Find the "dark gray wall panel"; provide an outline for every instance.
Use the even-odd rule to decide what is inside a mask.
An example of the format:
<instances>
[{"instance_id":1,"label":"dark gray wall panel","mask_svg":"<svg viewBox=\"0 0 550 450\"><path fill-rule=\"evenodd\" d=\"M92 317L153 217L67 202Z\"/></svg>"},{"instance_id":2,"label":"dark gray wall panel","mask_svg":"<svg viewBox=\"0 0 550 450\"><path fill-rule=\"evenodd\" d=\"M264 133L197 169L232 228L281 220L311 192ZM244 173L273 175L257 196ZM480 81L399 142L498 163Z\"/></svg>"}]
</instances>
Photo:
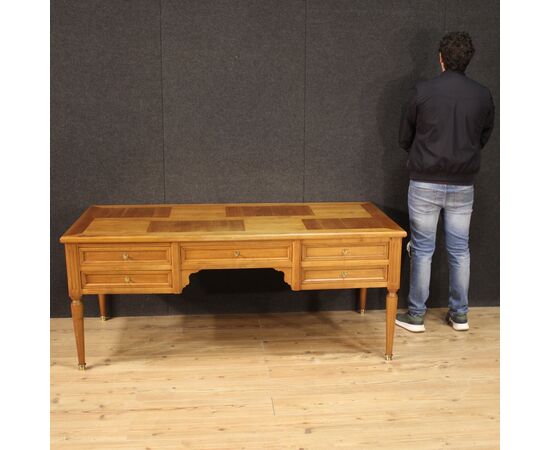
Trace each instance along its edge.
<instances>
[{"instance_id":1,"label":"dark gray wall panel","mask_svg":"<svg viewBox=\"0 0 550 450\"><path fill-rule=\"evenodd\" d=\"M407 201L408 174L405 168L406 153L397 146L397 138L401 106L408 90L416 81L438 75L437 43L443 32L445 4L439 1L378 0L374 1L336 1L308 0L307 8L306 120L305 201L352 201L369 200L376 203L404 228L408 228ZM369 294L369 306L383 307L385 293L381 290L372 290ZM401 298L403 305L408 281L408 260L404 257Z\"/></svg>"},{"instance_id":2,"label":"dark gray wall panel","mask_svg":"<svg viewBox=\"0 0 550 450\"><path fill-rule=\"evenodd\" d=\"M400 109L405 93L416 80L437 74L437 41L443 30L444 4L438 1L343 1L322 1L308 0L307 7L306 161L306 200L355 200L368 198L381 204L393 203L398 207L402 202L396 193L399 184L403 184L406 172L396 170L404 165L406 155L396 144Z\"/></svg>"},{"instance_id":3,"label":"dark gray wall panel","mask_svg":"<svg viewBox=\"0 0 550 450\"><path fill-rule=\"evenodd\" d=\"M125 1L64 1L54 0L51 7L51 267L52 274L51 293L51 316L69 315L63 247L57 242L60 236L88 205L96 203L131 203L164 202L162 136L162 122L160 62L160 10L158 1L143 0ZM118 304L120 313L148 310L152 312L166 311L166 305L157 302ZM97 301L86 302L87 314L97 312Z\"/></svg>"},{"instance_id":4,"label":"dark gray wall panel","mask_svg":"<svg viewBox=\"0 0 550 450\"><path fill-rule=\"evenodd\" d=\"M163 83L166 167L166 197L168 202L206 202L303 201L305 22L305 3L300 0L287 0L279 2L231 1L162 1ZM341 295L306 292L294 293L282 280L282 275L272 270L219 270L201 272L191 277L191 284L170 303L172 313L295 311L338 307L333 300Z\"/></svg>"},{"instance_id":5,"label":"dark gray wall panel","mask_svg":"<svg viewBox=\"0 0 550 450\"><path fill-rule=\"evenodd\" d=\"M499 199L500 173L500 129L499 125L500 97L499 68L500 64L499 17L499 0L478 1L447 1L446 27L447 31L458 30L468 31L472 36L477 51L467 71L468 75L488 87L492 93L496 109L495 128L488 144L482 151L482 162L481 169L476 181L474 210L471 226L471 279L470 304L498 305L500 294L500 205Z\"/></svg>"},{"instance_id":6,"label":"dark gray wall panel","mask_svg":"<svg viewBox=\"0 0 550 450\"><path fill-rule=\"evenodd\" d=\"M163 82L166 166L166 197L168 202L212 202L301 201L303 193L304 51L304 1L290 0L275 2L259 2L243 0L174 1L162 2Z\"/></svg>"}]
</instances>

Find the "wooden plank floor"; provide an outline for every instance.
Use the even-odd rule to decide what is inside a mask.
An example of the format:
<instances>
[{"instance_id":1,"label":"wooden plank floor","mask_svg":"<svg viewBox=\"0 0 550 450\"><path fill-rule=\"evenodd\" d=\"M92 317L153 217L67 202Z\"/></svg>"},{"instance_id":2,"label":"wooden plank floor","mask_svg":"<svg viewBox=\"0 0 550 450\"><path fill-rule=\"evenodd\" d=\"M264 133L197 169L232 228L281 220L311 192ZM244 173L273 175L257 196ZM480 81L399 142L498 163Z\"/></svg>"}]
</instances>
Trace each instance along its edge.
<instances>
[{"instance_id":1,"label":"wooden plank floor","mask_svg":"<svg viewBox=\"0 0 550 450\"><path fill-rule=\"evenodd\" d=\"M353 312L327 312L311 314L282 314L116 318L106 322L91 318L85 320L88 371L78 371L71 319L51 319L51 449L57 449L319 449L340 448L363 449L499 449L499 308L472 308L469 316L471 327L469 332L459 334L443 323L444 310L429 310L426 323L427 333L414 335L397 327L393 362L383 361L385 311L369 311L363 316Z\"/></svg>"}]
</instances>

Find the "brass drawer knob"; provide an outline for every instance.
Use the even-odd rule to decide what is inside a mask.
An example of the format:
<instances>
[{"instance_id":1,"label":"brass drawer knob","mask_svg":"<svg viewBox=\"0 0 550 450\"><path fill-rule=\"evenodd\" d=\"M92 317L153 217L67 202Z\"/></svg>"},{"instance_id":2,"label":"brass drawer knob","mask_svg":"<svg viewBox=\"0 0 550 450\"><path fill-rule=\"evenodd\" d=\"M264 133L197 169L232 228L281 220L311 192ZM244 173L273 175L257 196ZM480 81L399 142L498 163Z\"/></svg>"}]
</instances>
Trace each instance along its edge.
<instances>
[{"instance_id":1,"label":"brass drawer knob","mask_svg":"<svg viewBox=\"0 0 550 450\"><path fill-rule=\"evenodd\" d=\"M130 283L131 281L130 277L129 276L125 276L124 278L124 282L126 283Z\"/></svg>"},{"instance_id":2,"label":"brass drawer knob","mask_svg":"<svg viewBox=\"0 0 550 450\"><path fill-rule=\"evenodd\" d=\"M350 254L350 250L346 248L344 249L342 249L342 255L345 256L349 255Z\"/></svg>"},{"instance_id":3,"label":"brass drawer knob","mask_svg":"<svg viewBox=\"0 0 550 450\"><path fill-rule=\"evenodd\" d=\"M346 278L348 276L348 272L344 271L342 273L341 271L341 276L342 278Z\"/></svg>"},{"instance_id":4,"label":"brass drawer knob","mask_svg":"<svg viewBox=\"0 0 550 450\"><path fill-rule=\"evenodd\" d=\"M125 260L125 261L129 259L129 257L128 253L123 253L122 255L122 259Z\"/></svg>"},{"instance_id":5,"label":"brass drawer knob","mask_svg":"<svg viewBox=\"0 0 550 450\"><path fill-rule=\"evenodd\" d=\"M236 257L240 256L240 252L239 250L235 250L234 255Z\"/></svg>"}]
</instances>

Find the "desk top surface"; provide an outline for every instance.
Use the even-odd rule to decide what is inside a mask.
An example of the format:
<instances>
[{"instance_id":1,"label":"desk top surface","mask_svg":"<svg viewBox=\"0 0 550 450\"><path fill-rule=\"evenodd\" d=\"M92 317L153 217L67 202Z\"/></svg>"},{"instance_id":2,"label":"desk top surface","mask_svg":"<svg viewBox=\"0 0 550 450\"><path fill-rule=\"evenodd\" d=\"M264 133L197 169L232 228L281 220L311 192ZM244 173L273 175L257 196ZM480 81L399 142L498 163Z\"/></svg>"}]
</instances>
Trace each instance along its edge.
<instances>
[{"instance_id":1,"label":"desk top surface","mask_svg":"<svg viewBox=\"0 0 550 450\"><path fill-rule=\"evenodd\" d=\"M248 203L200 204L120 205L96 205L89 207L61 238L61 243L108 242L138 242L238 240L296 238L356 237L374 236L393 237L404 237L407 233L374 205L368 202L317 202L315 203Z\"/></svg>"}]
</instances>

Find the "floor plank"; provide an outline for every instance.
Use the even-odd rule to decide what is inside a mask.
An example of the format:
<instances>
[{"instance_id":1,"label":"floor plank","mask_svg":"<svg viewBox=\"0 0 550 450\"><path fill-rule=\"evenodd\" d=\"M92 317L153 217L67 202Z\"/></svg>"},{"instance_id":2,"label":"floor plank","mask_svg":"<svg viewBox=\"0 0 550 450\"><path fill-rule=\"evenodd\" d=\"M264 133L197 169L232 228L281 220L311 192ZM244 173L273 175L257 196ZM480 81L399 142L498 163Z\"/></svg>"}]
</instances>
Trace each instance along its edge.
<instances>
[{"instance_id":1,"label":"floor plank","mask_svg":"<svg viewBox=\"0 0 550 450\"><path fill-rule=\"evenodd\" d=\"M385 311L369 311L364 316L351 312L327 312L304 314L136 317L115 318L106 322L90 318L85 319L88 370L83 372L76 370L76 351L70 319L51 319L51 447L57 449L327 449L331 448L494 449L499 447L499 308L470 308L470 332L457 333L443 322L445 310L430 310L426 321L427 333L414 334L396 328L393 362L384 362Z\"/></svg>"}]
</instances>

